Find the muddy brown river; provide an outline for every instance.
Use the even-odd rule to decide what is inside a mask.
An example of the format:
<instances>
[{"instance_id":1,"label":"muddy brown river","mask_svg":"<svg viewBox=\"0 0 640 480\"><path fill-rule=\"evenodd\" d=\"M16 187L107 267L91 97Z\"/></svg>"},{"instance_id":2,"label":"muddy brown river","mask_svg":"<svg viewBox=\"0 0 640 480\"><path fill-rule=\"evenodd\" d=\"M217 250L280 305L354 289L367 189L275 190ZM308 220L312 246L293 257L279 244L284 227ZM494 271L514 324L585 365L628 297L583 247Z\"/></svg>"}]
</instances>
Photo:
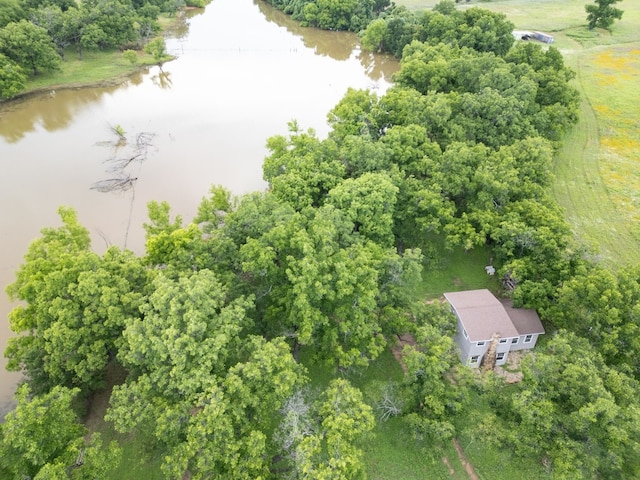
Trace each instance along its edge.
<instances>
[{"instance_id":1,"label":"muddy brown river","mask_svg":"<svg viewBox=\"0 0 640 480\"><path fill-rule=\"evenodd\" d=\"M350 87L372 89L381 94L389 85L391 75L399 66L392 58L360 52L356 35L304 28L258 0L213 0L204 11L192 12L167 40L168 51L178 59L135 75L120 86L50 91L0 106L0 287L10 284L31 240L37 237L42 226L59 226L56 210L59 205L70 205L78 211L80 221L90 230L94 249L101 253L110 243L142 254L147 201L165 200L188 222L196 212L197 205L212 184L222 184L237 195L264 188L261 165L266 153L265 142L270 135L287 133L287 122L295 118L303 129L314 128L321 137L327 134L326 115ZM13 406L12 397L21 375L5 371L6 360L0 357L0 418ZM6 317L13 306L2 292L0 296L0 352L4 350L10 331ZM137 156L136 160L124 166L112 160ZM120 142L112 127L124 129L126 141ZM133 187L122 191L114 187L129 185Z\"/></svg>"}]
</instances>

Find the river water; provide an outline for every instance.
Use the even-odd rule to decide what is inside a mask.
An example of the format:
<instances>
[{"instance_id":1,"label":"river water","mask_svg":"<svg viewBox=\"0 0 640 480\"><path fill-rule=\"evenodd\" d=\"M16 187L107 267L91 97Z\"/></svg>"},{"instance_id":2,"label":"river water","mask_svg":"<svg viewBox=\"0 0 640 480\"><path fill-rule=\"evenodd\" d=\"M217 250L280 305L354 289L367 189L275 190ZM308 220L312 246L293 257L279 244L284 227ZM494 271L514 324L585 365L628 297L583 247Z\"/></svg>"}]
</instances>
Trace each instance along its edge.
<instances>
[{"instance_id":1,"label":"river water","mask_svg":"<svg viewBox=\"0 0 640 480\"><path fill-rule=\"evenodd\" d=\"M294 21L258 0L213 0L204 11L192 11L167 42L168 51L178 59L135 75L120 86L50 91L0 107L0 288L10 284L30 242L37 237L42 226L58 226L57 206L70 205L78 211L80 221L91 231L93 248L100 253L108 245L118 245L142 254L147 201L166 200L187 222L194 215L198 204L212 184L221 184L237 195L265 188L260 167L266 153L265 142L269 136L287 133L287 122L295 118L303 129L314 128L321 137L327 134L326 113L342 98L348 87L373 89L380 94L389 86L390 76L399 66L392 58L360 52L356 35L302 28ZM11 399L21 375L5 372L5 359L0 357L0 419L13 404ZM0 296L0 351L4 351L10 331L6 317L13 306L2 292ZM123 142L112 130L116 125L126 131ZM136 158L129 163L113 161ZM113 187L131 187L113 191Z\"/></svg>"}]
</instances>

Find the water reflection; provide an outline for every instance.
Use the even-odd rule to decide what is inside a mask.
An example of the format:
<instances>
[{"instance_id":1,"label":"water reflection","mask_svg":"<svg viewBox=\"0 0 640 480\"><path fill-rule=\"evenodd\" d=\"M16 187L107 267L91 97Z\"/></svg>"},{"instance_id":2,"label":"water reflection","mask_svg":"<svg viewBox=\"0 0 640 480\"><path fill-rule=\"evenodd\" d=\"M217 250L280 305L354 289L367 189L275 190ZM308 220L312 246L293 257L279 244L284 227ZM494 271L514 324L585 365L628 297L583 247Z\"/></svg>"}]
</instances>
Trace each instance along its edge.
<instances>
[{"instance_id":1,"label":"water reflection","mask_svg":"<svg viewBox=\"0 0 640 480\"><path fill-rule=\"evenodd\" d=\"M391 75L398 69L398 62L394 57L387 55L380 55L360 50L358 36L350 32L342 32L328 31L307 27L302 27L299 22L295 21L289 16L271 6L262 0L253 0L268 21L285 28L293 34L301 38L305 46L312 49L317 55L326 56L339 61L349 60L355 52L358 59L369 76L376 81L384 80L390 83Z\"/></svg>"},{"instance_id":2,"label":"water reflection","mask_svg":"<svg viewBox=\"0 0 640 480\"><path fill-rule=\"evenodd\" d=\"M184 39L188 35L190 23L189 20L204 13L206 9L200 8L189 8L190 7L181 11L176 14L175 22L169 26L166 32L167 36L176 39Z\"/></svg>"},{"instance_id":3,"label":"water reflection","mask_svg":"<svg viewBox=\"0 0 640 480\"><path fill-rule=\"evenodd\" d=\"M171 72L167 71L163 71L161 67L158 73L150 77L153 84L163 89L170 89L173 85L171 78Z\"/></svg>"},{"instance_id":4,"label":"water reflection","mask_svg":"<svg viewBox=\"0 0 640 480\"><path fill-rule=\"evenodd\" d=\"M0 104L0 134L8 143L14 143L23 139L26 133L34 132L39 126L50 132L66 128L70 125L78 112L92 104L99 103L104 95L115 91L119 86L100 88L81 88L32 94L4 105ZM19 109L19 114L15 113Z\"/></svg>"},{"instance_id":5,"label":"water reflection","mask_svg":"<svg viewBox=\"0 0 640 480\"><path fill-rule=\"evenodd\" d=\"M336 60L346 60L350 58L351 54L358 44L358 39L355 34L343 32L334 32L300 26L299 22L295 21L289 16L278 10L261 0L254 0L254 4L256 4L264 15L266 20L285 28L294 35L301 37L305 45L313 50L318 55L328 56Z\"/></svg>"}]
</instances>

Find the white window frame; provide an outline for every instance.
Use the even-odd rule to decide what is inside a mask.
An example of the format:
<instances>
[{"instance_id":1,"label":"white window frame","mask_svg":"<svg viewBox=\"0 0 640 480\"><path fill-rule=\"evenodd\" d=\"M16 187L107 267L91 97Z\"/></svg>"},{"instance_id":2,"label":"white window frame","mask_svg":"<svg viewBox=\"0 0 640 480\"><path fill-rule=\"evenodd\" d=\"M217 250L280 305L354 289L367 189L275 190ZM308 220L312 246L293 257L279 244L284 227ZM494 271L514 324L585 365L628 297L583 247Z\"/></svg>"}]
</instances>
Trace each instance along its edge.
<instances>
[{"instance_id":1,"label":"white window frame","mask_svg":"<svg viewBox=\"0 0 640 480\"><path fill-rule=\"evenodd\" d=\"M518 337L514 337L513 339L512 337L511 344L517 344L519 343L519 339Z\"/></svg>"},{"instance_id":2,"label":"white window frame","mask_svg":"<svg viewBox=\"0 0 640 480\"><path fill-rule=\"evenodd\" d=\"M486 342L484 341L479 341L475 344L478 346L484 346Z\"/></svg>"},{"instance_id":3,"label":"white window frame","mask_svg":"<svg viewBox=\"0 0 640 480\"><path fill-rule=\"evenodd\" d=\"M499 342L501 344L505 344L507 343L507 339L505 337L504 339L500 339Z\"/></svg>"},{"instance_id":4,"label":"white window frame","mask_svg":"<svg viewBox=\"0 0 640 480\"><path fill-rule=\"evenodd\" d=\"M533 338L533 335L531 334L527 334L524 339L524 343L531 343Z\"/></svg>"},{"instance_id":5,"label":"white window frame","mask_svg":"<svg viewBox=\"0 0 640 480\"><path fill-rule=\"evenodd\" d=\"M500 361L504 360L506 356L506 352L498 352L496 355L496 361Z\"/></svg>"},{"instance_id":6,"label":"white window frame","mask_svg":"<svg viewBox=\"0 0 640 480\"><path fill-rule=\"evenodd\" d=\"M463 334L466 339L469 339L469 337L466 331L467 330L463 328Z\"/></svg>"},{"instance_id":7,"label":"white window frame","mask_svg":"<svg viewBox=\"0 0 640 480\"><path fill-rule=\"evenodd\" d=\"M478 363L479 361L479 355L475 355L471 357L469 361L469 364L474 365Z\"/></svg>"}]
</instances>

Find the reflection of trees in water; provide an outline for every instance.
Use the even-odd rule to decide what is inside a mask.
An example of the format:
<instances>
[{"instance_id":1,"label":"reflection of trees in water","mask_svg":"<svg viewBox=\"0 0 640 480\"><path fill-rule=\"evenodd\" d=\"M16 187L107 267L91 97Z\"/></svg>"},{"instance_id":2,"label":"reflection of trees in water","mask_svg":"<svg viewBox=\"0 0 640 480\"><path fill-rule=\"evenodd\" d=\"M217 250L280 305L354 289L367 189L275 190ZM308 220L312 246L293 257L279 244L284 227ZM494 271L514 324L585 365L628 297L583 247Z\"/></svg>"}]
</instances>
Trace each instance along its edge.
<instances>
[{"instance_id":1,"label":"reflection of trees in water","mask_svg":"<svg viewBox=\"0 0 640 480\"><path fill-rule=\"evenodd\" d=\"M314 28L300 26L300 23L294 20L289 16L262 1L254 0L254 4L257 4L260 10L264 15L267 21L271 22L283 27L296 36L301 37L305 45L309 48L313 49L316 54L330 57L337 60L346 60L350 58L353 51L358 44L358 39L356 35L352 33L327 31Z\"/></svg>"},{"instance_id":2,"label":"reflection of trees in water","mask_svg":"<svg viewBox=\"0 0 640 480\"><path fill-rule=\"evenodd\" d=\"M189 32L189 20L194 17L204 13L205 9L201 8L199 9L186 9L179 11L176 15L175 21L171 24L165 32L169 38L181 39L187 36Z\"/></svg>"},{"instance_id":3,"label":"reflection of trees in water","mask_svg":"<svg viewBox=\"0 0 640 480\"><path fill-rule=\"evenodd\" d=\"M164 71L160 68L159 72L155 75L151 76L151 80L153 84L163 89L170 89L173 85L171 78L171 73L167 71Z\"/></svg>"},{"instance_id":4,"label":"reflection of trees in water","mask_svg":"<svg viewBox=\"0 0 640 480\"><path fill-rule=\"evenodd\" d=\"M397 59L391 55L381 54L372 54L374 53L360 50L357 57L370 78L376 81L383 80L390 82L393 74L399 70L399 63Z\"/></svg>"},{"instance_id":5,"label":"reflection of trees in water","mask_svg":"<svg viewBox=\"0 0 640 480\"><path fill-rule=\"evenodd\" d=\"M84 88L46 92L29 95L0 106L0 134L8 143L15 143L22 139L26 133L34 131L37 123L50 132L67 128L78 111L92 103L98 102L105 93L110 93L116 90L118 86L98 88Z\"/></svg>"},{"instance_id":6,"label":"reflection of trees in water","mask_svg":"<svg viewBox=\"0 0 640 480\"><path fill-rule=\"evenodd\" d=\"M357 57L367 73L374 80L382 80L391 81L391 75L399 69L399 63L394 57L387 55L374 54L359 50L359 40L356 34L349 32L343 32L327 31L315 28L302 27L298 21L293 20L290 16L260 0L253 0L267 20L285 28L291 33L301 38L305 46L314 50L316 54L329 57L339 61L349 60L356 49L358 49Z\"/></svg>"}]
</instances>

